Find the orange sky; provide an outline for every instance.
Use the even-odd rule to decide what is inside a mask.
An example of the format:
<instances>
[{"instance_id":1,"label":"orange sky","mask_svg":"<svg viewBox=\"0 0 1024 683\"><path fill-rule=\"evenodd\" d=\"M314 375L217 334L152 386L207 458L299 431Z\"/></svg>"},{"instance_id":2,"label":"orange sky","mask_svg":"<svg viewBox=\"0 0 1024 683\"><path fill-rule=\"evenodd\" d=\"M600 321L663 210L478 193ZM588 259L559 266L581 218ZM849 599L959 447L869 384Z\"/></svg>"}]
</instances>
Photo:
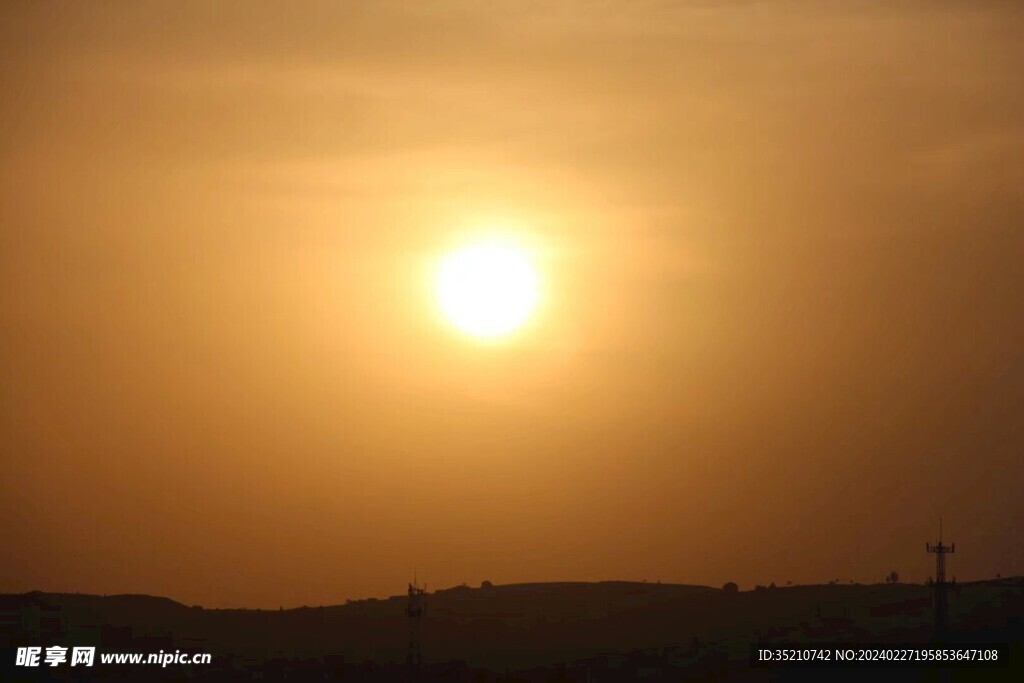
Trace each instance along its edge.
<instances>
[{"instance_id":1,"label":"orange sky","mask_svg":"<svg viewBox=\"0 0 1024 683\"><path fill-rule=\"evenodd\" d=\"M1024 8L1018 3L816 3L762 2L535 3L31 3L4 3L0 27L0 591L146 592L209 606L277 607L399 593L414 571L432 587L482 581L641 579L710 584L881 580L890 570L923 581L933 560L923 549L941 514L958 551L949 568L960 580L1023 573L1024 257ZM504 344L482 346L439 321L424 272L450 244L498 223L532 246L545 280L543 304L526 331Z\"/></svg>"}]
</instances>

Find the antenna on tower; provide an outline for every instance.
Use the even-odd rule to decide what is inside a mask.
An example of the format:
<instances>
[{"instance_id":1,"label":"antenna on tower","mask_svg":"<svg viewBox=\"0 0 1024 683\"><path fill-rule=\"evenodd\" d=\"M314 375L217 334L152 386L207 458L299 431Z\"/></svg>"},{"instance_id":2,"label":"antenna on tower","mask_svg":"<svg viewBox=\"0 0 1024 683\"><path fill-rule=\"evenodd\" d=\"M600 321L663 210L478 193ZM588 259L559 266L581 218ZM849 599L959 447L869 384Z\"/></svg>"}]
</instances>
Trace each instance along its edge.
<instances>
[{"instance_id":1,"label":"antenna on tower","mask_svg":"<svg viewBox=\"0 0 1024 683\"><path fill-rule=\"evenodd\" d=\"M936 554L936 572L934 584L935 628L936 636L941 636L945 634L948 624L948 618L947 585L945 579L946 555L955 553L955 544L945 545L942 540L942 519L940 516L939 525L939 540L937 544L926 543L926 552Z\"/></svg>"},{"instance_id":2,"label":"antenna on tower","mask_svg":"<svg viewBox=\"0 0 1024 683\"><path fill-rule=\"evenodd\" d=\"M410 626L408 650L406 662L411 680L418 680L422 678L423 666L420 637L420 627L421 619L425 611L425 604L426 586L419 586L417 580L416 573L414 569L414 581L408 585L408 599L406 611Z\"/></svg>"}]
</instances>

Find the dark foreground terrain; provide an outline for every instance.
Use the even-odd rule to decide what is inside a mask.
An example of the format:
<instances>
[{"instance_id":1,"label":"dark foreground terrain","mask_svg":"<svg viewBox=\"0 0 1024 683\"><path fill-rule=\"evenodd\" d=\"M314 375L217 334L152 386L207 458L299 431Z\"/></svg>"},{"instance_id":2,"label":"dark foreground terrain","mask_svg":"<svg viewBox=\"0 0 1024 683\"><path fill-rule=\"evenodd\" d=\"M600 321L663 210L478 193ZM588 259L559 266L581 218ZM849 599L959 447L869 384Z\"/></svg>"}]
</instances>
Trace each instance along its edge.
<instances>
[{"instance_id":1,"label":"dark foreground terrain","mask_svg":"<svg viewBox=\"0 0 1024 683\"><path fill-rule=\"evenodd\" d=\"M930 643L934 639L932 593L927 586L901 584L796 586L729 592L711 587L625 582L530 584L455 588L429 593L422 623L423 670L415 671L405 665L409 636L405 596L354 601L341 605L280 610L206 609L146 595L105 596L35 593L0 596L0 680L299 680L396 681L407 680L486 681L881 680L1024 680L1019 667L1024 639L1024 577L957 585L950 590L950 629L945 642L1004 645L1007 661L1002 666L904 669L805 669L750 666L750 646L771 648L786 644ZM96 646L95 666L16 667L17 646ZM102 665L98 659L103 652L175 652L211 652L210 665Z\"/></svg>"}]
</instances>

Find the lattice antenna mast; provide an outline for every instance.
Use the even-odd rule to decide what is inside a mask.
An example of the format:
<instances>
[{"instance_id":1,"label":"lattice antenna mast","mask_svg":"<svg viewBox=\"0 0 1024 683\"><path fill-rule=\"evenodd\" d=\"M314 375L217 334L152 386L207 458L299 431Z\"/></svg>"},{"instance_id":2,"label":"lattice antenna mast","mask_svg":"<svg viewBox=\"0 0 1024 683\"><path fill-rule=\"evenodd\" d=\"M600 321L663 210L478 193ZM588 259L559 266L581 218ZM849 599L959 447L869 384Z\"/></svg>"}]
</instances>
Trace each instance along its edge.
<instances>
[{"instance_id":1,"label":"lattice antenna mast","mask_svg":"<svg viewBox=\"0 0 1024 683\"><path fill-rule=\"evenodd\" d=\"M934 599L935 632L937 636L942 636L947 631L948 613L946 574L946 555L955 553L955 544L945 545L942 539L942 520L940 517L939 526L939 540L937 544L926 543L926 551L936 555L936 573L934 587L935 594Z\"/></svg>"},{"instance_id":2,"label":"lattice antenna mast","mask_svg":"<svg viewBox=\"0 0 1024 683\"><path fill-rule=\"evenodd\" d=\"M942 539L942 520L940 517L939 526L939 540L937 544L926 543L926 551L936 555L936 584L945 584L945 555L955 553L955 544L944 545Z\"/></svg>"},{"instance_id":3,"label":"lattice antenna mast","mask_svg":"<svg viewBox=\"0 0 1024 683\"><path fill-rule=\"evenodd\" d=\"M406 663L414 671L413 676L417 676L422 668L422 658L420 638L420 625L425 609L426 586L420 587L414 576L414 581L408 585L408 600L406 610L406 614L409 619L410 626L409 643Z\"/></svg>"}]
</instances>

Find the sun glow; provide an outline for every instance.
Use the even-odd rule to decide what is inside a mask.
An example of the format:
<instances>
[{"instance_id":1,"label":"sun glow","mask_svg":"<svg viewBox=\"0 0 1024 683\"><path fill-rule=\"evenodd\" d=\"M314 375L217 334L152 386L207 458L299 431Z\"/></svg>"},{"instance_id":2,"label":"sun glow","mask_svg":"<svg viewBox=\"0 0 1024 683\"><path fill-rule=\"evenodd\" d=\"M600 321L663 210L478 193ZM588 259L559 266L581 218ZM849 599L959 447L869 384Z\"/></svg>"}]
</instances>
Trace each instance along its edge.
<instances>
[{"instance_id":1,"label":"sun glow","mask_svg":"<svg viewBox=\"0 0 1024 683\"><path fill-rule=\"evenodd\" d=\"M490 239L476 242L454 249L442 258L436 277L436 298L442 313L455 327L473 336L492 339L507 335L524 325L536 307L540 296L539 279L528 252L512 241L501 239Z\"/></svg>"}]
</instances>

